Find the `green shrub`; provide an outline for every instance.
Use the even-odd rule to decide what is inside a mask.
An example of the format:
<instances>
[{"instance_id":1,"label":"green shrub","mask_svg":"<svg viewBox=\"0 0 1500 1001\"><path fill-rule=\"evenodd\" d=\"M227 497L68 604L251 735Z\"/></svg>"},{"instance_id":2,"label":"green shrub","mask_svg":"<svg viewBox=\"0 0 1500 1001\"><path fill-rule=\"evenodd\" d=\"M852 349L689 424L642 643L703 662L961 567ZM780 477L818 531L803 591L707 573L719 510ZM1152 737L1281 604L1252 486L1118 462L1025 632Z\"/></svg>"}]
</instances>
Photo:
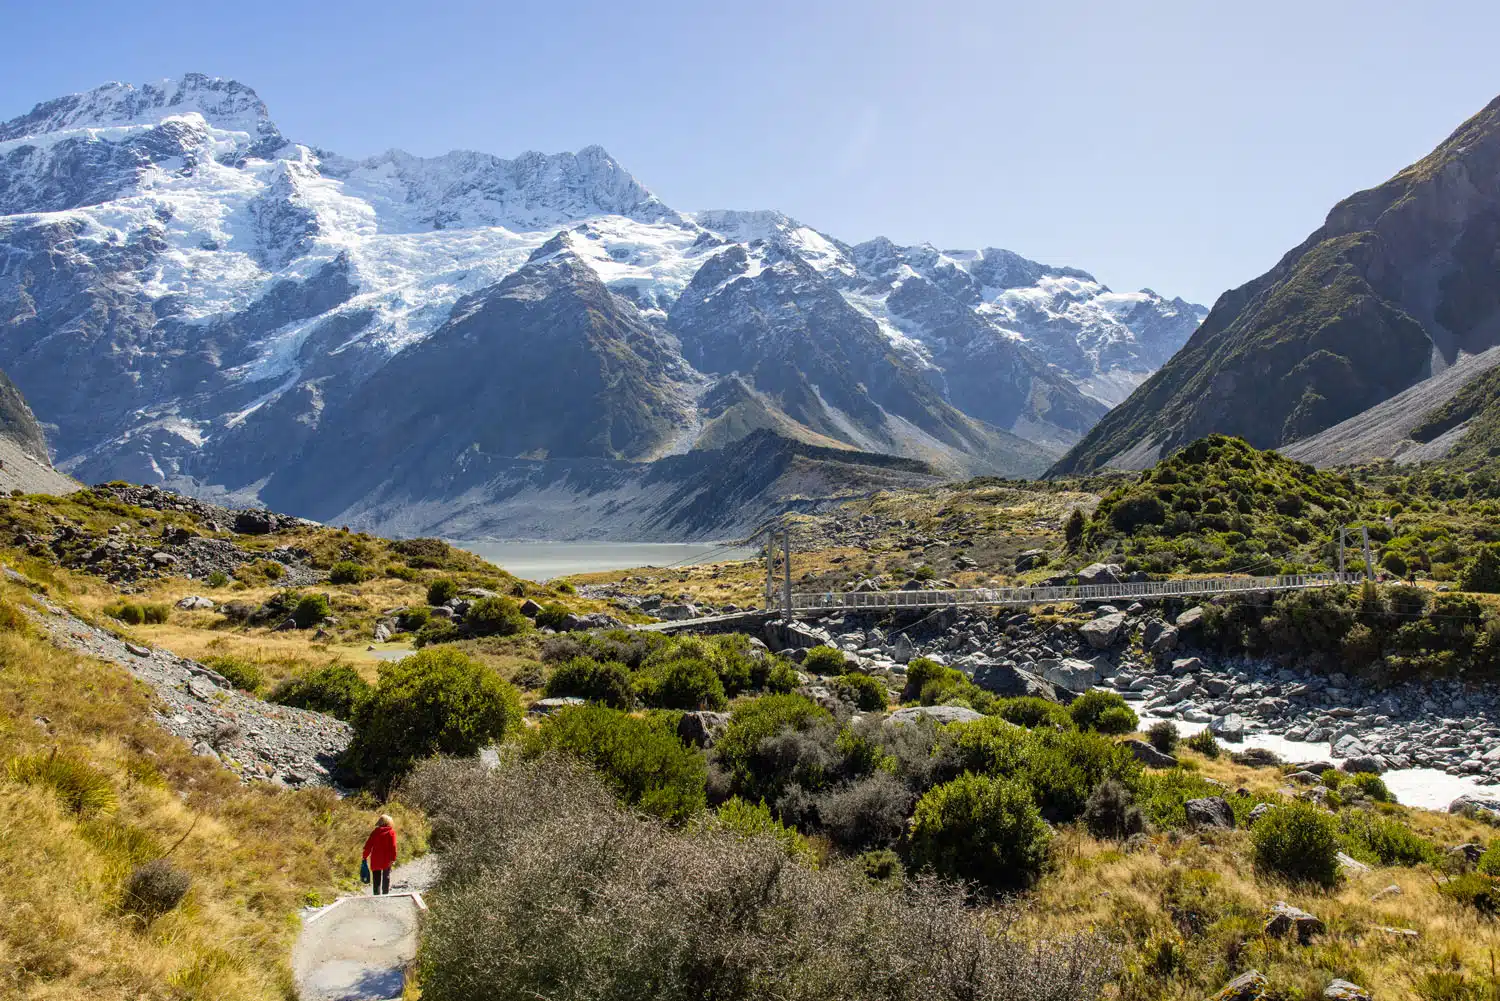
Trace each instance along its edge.
<instances>
[{"instance_id":1,"label":"green shrub","mask_svg":"<svg viewBox=\"0 0 1500 1001\"><path fill-rule=\"evenodd\" d=\"M955 675L962 679L962 673L946 667L928 658L919 657L911 660L908 664L905 685L901 697L903 702L916 700L930 683L954 680Z\"/></svg>"},{"instance_id":2,"label":"green shrub","mask_svg":"<svg viewBox=\"0 0 1500 1001\"><path fill-rule=\"evenodd\" d=\"M879 849L863 853L856 860L866 879L873 883L889 884L899 887L904 881L905 871L897 854L891 849Z\"/></svg>"},{"instance_id":3,"label":"green shrub","mask_svg":"<svg viewBox=\"0 0 1500 1001\"><path fill-rule=\"evenodd\" d=\"M1046 699L1026 696L1003 700L995 714L1006 721L1030 729L1045 727L1061 730L1074 728L1073 720L1066 707Z\"/></svg>"},{"instance_id":4,"label":"green shrub","mask_svg":"<svg viewBox=\"0 0 1500 1001\"><path fill-rule=\"evenodd\" d=\"M1149 740L1152 746L1161 753L1170 754L1175 753L1180 739L1179 731L1175 724L1167 720L1161 720L1151 725L1147 732Z\"/></svg>"},{"instance_id":5,"label":"green shrub","mask_svg":"<svg viewBox=\"0 0 1500 1001\"><path fill-rule=\"evenodd\" d=\"M269 701L282 705L325 713L346 721L352 718L355 707L372 692L372 687L351 665L335 662L324 667L283 681L270 694Z\"/></svg>"},{"instance_id":6,"label":"green shrub","mask_svg":"<svg viewBox=\"0 0 1500 1001\"><path fill-rule=\"evenodd\" d=\"M1122 840L1144 830L1144 816L1136 805L1132 792L1120 782L1110 779L1096 787L1087 800L1083 814L1084 825L1095 837Z\"/></svg>"},{"instance_id":7,"label":"green shrub","mask_svg":"<svg viewBox=\"0 0 1500 1001\"><path fill-rule=\"evenodd\" d=\"M871 676L857 672L850 672L835 680L834 687L859 710L869 712L884 710L887 705L887 693L884 685Z\"/></svg>"},{"instance_id":8,"label":"green shrub","mask_svg":"<svg viewBox=\"0 0 1500 1001\"><path fill-rule=\"evenodd\" d=\"M918 801L911 822L909 836L912 859L918 867L930 867L943 876L973 880L996 891L1026 888L1038 878L1047 864L1051 832L1022 782L967 773L931 790Z\"/></svg>"},{"instance_id":9,"label":"green shrub","mask_svg":"<svg viewBox=\"0 0 1500 1001\"><path fill-rule=\"evenodd\" d=\"M356 775L386 787L420 760L435 754L471 756L490 743L500 741L521 724L520 700L514 688L486 667L453 649L423 650L400 661L380 665L377 688L355 706L352 721L355 735L346 755Z\"/></svg>"},{"instance_id":10,"label":"green shrub","mask_svg":"<svg viewBox=\"0 0 1500 1001\"><path fill-rule=\"evenodd\" d=\"M1379 816L1367 810L1349 809L1340 813L1338 821L1341 838L1346 852L1357 859L1382 865L1413 866L1436 861L1437 854L1433 845L1398 820Z\"/></svg>"},{"instance_id":11,"label":"green shrub","mask_svg":"<svg viewBox=\"0 0 1500 1001\"><path fill-rule=\"evenodd\" d=\"M846 671L847 662L843 651L825 645L813 647L807 651L802 664L805 671L813 675L828 676L842 675Z\"/></svg>"},{"instance_id":12,"label":"green shrub","mask_svg":"<svg viewBox=\"0 0 1500 1001\"><path fill-rule=\"evenodd\" d=\"M775 799L787 777L761 755L761 743L785 730L803 730L830 720L830 714L803 696L795 694L774 694L737 705L731 714L729 722L713 749L715 759L729 775L740 794L752 800Z\"/></svg>"},{"instance_id":13,"label":"green shrub","mask_svg":"<svg viewBox=\"0 0 1500 1001\"><path fill-rule=\"evenodd\" d=\"M55 751L49 753L32 755L13 759L8 766L9 777L16 782L50 789L68 809L78 816L105 814L112 811L117 803L115 789L106 775L86 762Z\"/></svg>"},{"instance_id":14,"label":"green shrub","mask_svg":"<svg viewBox=\"0 0 1500 1001\"><path fill-rule=\"evenodd\" d=\"M497 635L504 636L516 635L529 628L531 623L520 610L516 602L506 597L481 598L472 602L464 617L463 626L470 633L481 636Z\"/></svg>"},{"instance_id":15,"label":"green shrub","mask_svg":"<svg viewBox=\"0 0 1500 1001\"><path fill-rule=\"evenodd\" d=\"M1061 823L1071 822L1082 814L1089 798L1096 788L1106 781L1113 780L1132 790L1141 783L1142 767L1127 749L1104 736L1094 732L1031 730L1026 756L1024 777L1038 806L1049 821Z\"/></svg>"},{"instance_id":16,"label":"green shrub","mask_svg":"<svg viewBox=\"0 0 1500 1001\"><path fill-rule=\"evenodd\" d=\"M154 624L165 624L170 618L170 606L158 603L115 603L105 607L104 611L106 615L131 625Z\"/></svg>"},{"instance_id":17,"label":"green shrub","mask_svg":"<svg viewBox=\"0 0 1500 1001\"><path fill-rule=\"evenodd\" d=\"M732 797L718 807L714 814L714 819L717 825L742 837L768 837L776 841L790 857L811 863L817 855L804 836L793 827L783 824L771 811L764 801L752 804L738 797Z\"/></svg>"},{"instance_id":18,"label":"green shrub","mask_svg":"<svg viewBox=\"0 0 1500 1001\"><path fill-rule=\"evenodd\" d=\"M227 585L230 579L226 573L220 570L215 570L208 575L206 582L210 588L221 588Z\"/></svg>"},{"instance_id":19,"label":"green shrub","mask_svg":"<svg viewBox=\"0 0 1500 1001\"><path fill-rule=\"evenodd\" d=\"M1035 745L1027 731L998 717L989 717L985 719L949 726L947 731L953 743L956 770L999 776L1011 776L1025 768L1031 752Z\"/></svg>"},{"instance_id":20,"label":"green shrub","mask_svg":"<svg viewBox=\"0 0 1500 1001\"><path fill-rule=\"evenodd\" d=\"M291 617L299 629L305 629L317 625L330 616L332 611L328 598L321 594L303 595L297 602L292 611Z\"/></svg>"},{"instance_id":21,"label":"green shrub","mask_svg":"<svg viewBox=\"0 0 1500 1001\"><path fill-rule=\"evenodd\" d=\"M462 638L462 633L454 622L445 618L435 617L415 632L413 639L414 644L418 649L439 644L457 641Z\"/></svg>"},{"instance_id":22,"label":"green shrub","mask_svg":"<svg viewBox=\"0 0 1500 1001\"><path fill-rule=\"evenodd\" d=\"M576 587L570 582L566 580L559 580L551 583L552 588L558 593L571 596L576 594Z\"/></svg>"},{"instance_id":23,"label":"green shrub","mask_svg":"<svg viewBox=\"0 0 1500 1001\"><path fill-rule=\"evenodd\" d=\"M185 871L173 865L165 858L159 858L134 868L127 878L123 890L122 909L149 922L177 907L191 887L191 876Z\"/></svg>"},{"instance_id":24,"label":"green shrub","mask_svg":"<svg viewBox=\"0 0 1500 1001\"><path fill-rule=\"evenodd\" d=\"M531 741L534 750L560 751L580 758L601 774L625 803L674 823L683 822L705 806L706 761L701 753L684 745L677 737L673 718L658 713L641 719L618 710L600 706L569 707L547 716Z\"/></svg>"},{"instance_id":25,"label":"green shrub","mask_svg":"<svg viewBox=\"0 0 1500 1001\"><path fill-rule=\"evenodd\" d=\"M765 686L768 692L775 694L788 694L795 690L799 683L797 673L791 663L783 659L778 658L767 675Z\"/></svg>"},{"instance_id":26,"label":"green shrub","mask_svg":"<svg viewBox=\"0 0 1500 1001\"><path fill-rule=\"evenodd\" d=\"M1213 784L1196 774L1181 767L1144 773L1137 789L1137 803L1141 805L1148 820L1158 828L1170 830L1180 830L1188 828L1185 805L1186 800L1225 795L1222 787ZM1238 797L1230 797L1232 807L1239 806ZM1235 817L1241 816L1237 808Z\"/></svg>"},{"instance_id":27,"label":"green shrub","mask_svg":"<svg viewBox=\"0 0 1500 1001\"><path fill-rule=\"evenodd\" d=\"M205 660L203 664L222 676L237 689L251 693L258 693L265 683L264 675L257 665L245 658L233 656L216 656Z\"/></svg>"},{"instance_id":28,"label":"green shrub","mask_svg":"<svg viewBox=\"0 0 1500 1001\"><path fill-rule=\"evenodd\" d=\"M1492 543L1480 546L1474 556L1464 566L1458 577L1458 586L1462 591L1487 593L1500 593L1500 544Z\"/></svg>"},{"instance_id":29,"label":"green shrub","mask_svg":"<svg viewBox=\"0 0 1500 1001\"><path fill-rule=\"evenodd\" d=\"M1137 722L1134 712L1129 709L1122 696L1117 693L1098 689L1091 689L1078 697L1067 708L1077 728L1112 733L1129 732L1135 728ZM1103 726L1119 727L1125 719L1117 713L1104 723L1104 715L1114 709L1124 709L1129 715L1129 726L1123 730L1115 729L1103 730Z\"/></svg>"},{"instance_id":30,"label":"green shrub","mask_svg":"<svg viewBox=\"0 0 1500 1001\"><path fill-rule=\"evenodd\" d=\"M1462 905L1469 907L1488 917L1500 916L1500 886L1495 877L1479 872L1461 874L1439 885L1439 892Z\"/></svg>"},{"instance_id":31,"label":"green shrub","mask_svg":"<svg viewBox=\"0 0 1500 1001\"><path fill-rule=\"evenodd\" d=\"M1187 739L1186 744L1189 748L1211 759L1217 759L1221 752L1220 746L1211 731L1205 728Z\"/></svg>"},{"instance_id":32,"label":"green shrub","mask_svg":"<svg viewBox=\"0 0 1500 1001\"><path fill-rule=\"evenodd\" d=\"M617 662L601 663L588 656L578 656L556 667L546 681L544 694L549 697L578 697L619 709L628 709L634 704L634 698L630 673L624 665Z\"/></svg>"},{"instance_id":33,"label":"green shrub","mask_svg":"<svg viewBox=\"0 0 1500 1001\"><path fill-rule=\"evenodd\" d=\"M374 571L367 567L350 560L343 560L333 564L329 573L329 582L336 585L343 584L357 584L368 580L374 576Z\"/></svg>"},{"instance_id":34,"label":"green shrub","mask_svg":"<svg viewBox=\"0 0 1500 1001\"><path fill-rule=\"evenodd\" d=\"M397 625L400 630L414 632L427 625L432 618L430 608L423 606L418 606L406 609L397 616Z\"/></svg>"},{"instance_id":35,"label":"green shrub","mask_svg":"<svg viewBox=\"0 0 1500 1001\"><path fill-rule=\"evenodd\" d=\"M535 617L535 624L540 628L549 628L558 631L562 630L568 617L572 614L569 609L560 604L554 602L544 605Z\"/></svg>"},{"instance_id":36,"label":"green shrub","mask_svg":"<svg viewBox=\"0 0 1500 1001\"><path fill-rule=\"evenodd\" d=\"M430 584L427 593L427 602L429 606L441 606L456 598L459 592L459 586L457 582L449 578L439 578Z\"/></svg>"},{"instance_id":37,"label":"green shrub","mask_svg":"<svg viewBox=\"0 0 1500 1001\"><path fill-rule=\"evenodd\" d=\"M728 702L722 683L717 674L705 660L690 655L646 665L636 676L635 684L638 695L645 705L656 708L690 710L708 709L722 710Z\"/></svg>"},{"instance_id":38,"label":"green shrub","mask_svg":"<svg viewBox=\"0 0 1500 1001\"><path fill-rule=\"evenodd\" d=\"M1107 709L1099 715L1094 728L1100 733L1117 735L1134 732L1139 721L1135 712L1127 706L1117 706Z\"/></svg>"},{"instance_id":39,"label":"green shrub","mask_svg":"<svg viewBox=\"0 0 1500 1001\"><path fill-rule=\"evenodd\" d=\"M1341 787L1353 786L1366 798L1379 802L1395 802L1395 798L1384 781L1379 775L1371 773L1357 773L1349 776L1341 783Z\"/></svg>"},{"instance_id":40,"label":"green shrub","mask_svg":"<svg viewBox=\"0 0 1500 1001\"><path fill-rule=\"evenodd\" d=\"M1338 826L1332 815L1308 803L1290 802L1276 805L1257 821L1251 832L1255 864L1264 872L1298 883L1313 883L1328 887L1336 883L1339 873L1337 858L1340 847Z\"/></svg>"}]
</instances>

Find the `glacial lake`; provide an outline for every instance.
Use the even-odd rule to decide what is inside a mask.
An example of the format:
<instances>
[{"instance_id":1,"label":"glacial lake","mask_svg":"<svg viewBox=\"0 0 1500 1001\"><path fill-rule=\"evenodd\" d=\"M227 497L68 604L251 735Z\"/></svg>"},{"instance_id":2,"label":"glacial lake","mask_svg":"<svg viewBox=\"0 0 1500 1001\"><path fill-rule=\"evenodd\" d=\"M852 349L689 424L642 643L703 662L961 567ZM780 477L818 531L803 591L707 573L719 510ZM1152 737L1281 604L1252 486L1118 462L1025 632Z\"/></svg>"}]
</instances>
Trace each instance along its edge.
<instances>
[{"instance_id":1,"label":"glacial lake","mask_svg":"<svg viewBox=\"0 0 1500 1001\"><path fill-rule=\"evenodd\" d=\"M518 577L540 582L567 575L652 566L682 565L748 559L758 555L754 548L711 543L645 543L506 541L501 542L452 540L453 545L480 556Z\"/></svg>"}]
</instances>

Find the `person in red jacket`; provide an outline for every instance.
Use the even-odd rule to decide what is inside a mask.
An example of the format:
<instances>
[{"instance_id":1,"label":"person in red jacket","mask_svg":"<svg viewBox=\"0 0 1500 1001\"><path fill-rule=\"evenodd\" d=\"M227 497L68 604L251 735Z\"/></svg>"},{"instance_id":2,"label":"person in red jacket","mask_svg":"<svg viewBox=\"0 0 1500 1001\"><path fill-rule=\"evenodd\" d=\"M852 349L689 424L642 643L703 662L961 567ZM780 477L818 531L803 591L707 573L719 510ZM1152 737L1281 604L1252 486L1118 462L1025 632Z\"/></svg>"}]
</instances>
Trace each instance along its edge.
<instances>
[{"instance_id":1,"label":"person in red jacket","mask_svg":"<svg viewBox=\"0 0 1500 1001\"><path fill-rule=\"evenodd\" d=\"M362 857L368 861L371 872L372 893L376 895L389 894L390 880L390 870L397 856L397 839L392 817L382 814L378 819L377 824L365 843Z\"/></svg>"}]
</instances>

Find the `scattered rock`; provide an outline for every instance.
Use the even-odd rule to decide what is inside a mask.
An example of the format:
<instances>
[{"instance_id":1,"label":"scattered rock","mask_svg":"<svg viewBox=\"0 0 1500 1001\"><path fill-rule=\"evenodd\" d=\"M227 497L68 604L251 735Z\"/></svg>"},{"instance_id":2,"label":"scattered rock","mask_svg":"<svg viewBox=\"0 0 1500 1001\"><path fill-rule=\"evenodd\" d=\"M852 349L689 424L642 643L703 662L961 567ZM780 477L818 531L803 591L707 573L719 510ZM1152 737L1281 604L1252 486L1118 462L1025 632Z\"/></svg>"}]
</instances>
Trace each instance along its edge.
<instances>
[{"instance_id":1,"label":"scattered rock","mask_svg":"<svg viewBox=\"0 0 1500 1001\"><path fill-rule=\"evenodd\" d=\"M1268 979L1257 970L1250 970L1231 981L1212 997L1208 1001L1259 1001L1264 995L1268 986Z\"/></svg>"},{"instance_id":2,"label":"scattered rock","mask_svg":"<svg viewBox=\"0 0 1500 1001\"><path fill-rule=\"evenodd\" d=\"M1209 729L1217 737L1230 742L1238 742L1243 740L1246 728L1246 723L1243 717L1235 713L1231 713L1223 716L1216 717L1209 723Z\"/></svg>"},{"instance_id":3,"label":"scattered rock","mask_svg":"<svg viewBox=\"0 0 1500 1001\"><path fill-rule=\"evenodd\" d=\"M1187 800L1184 805L1189 828L1206 828L1234 829L1235 825L1233 810L1224 798L1215 796Z\"/></svg>"},{"instance_id":4,"label":"scattered rock","mask_svg":"<svg viewBox=\"0 0 1500 1001\"><path fill-rule=\"evenodd\" d=\"M1386 770L1386 761L1378 755L1360 755L1362 756L1351 757L1342 762L1341 769L1347 773L1359 773L1380 774Z\"/></svg>"},{"instance_id":5,"label":"scattered rock","mask_svg":"<svg viewBox=\"0 0 1500 1001\"><path fill-rule=\"evenodd\" d=\"M1175 756L1158 750L1147 742L1135 739L1123 741L1123 746L1129 749L1136 759L1144 765L1153 768L1169 768L1178 765L1178 760Z\"/></svg>"},{"instance_id":6,"label":"scattered rock","mask_svg":"<svg viewBox=\"0 0 1500 1001\"><path fill-rule=\"evenodd\" d=\"M1335 979L1326 986L1322 996L1329 1001L1372 1001L1372 995L1364 988L1345 980Z\"/></svg>"},{"instance_id":7,"label":"scattered rock","mask_svg":"<svg viewBox=\"0 0 1500 1001\"><path fill-rule=\"evenodd\" d=\"M190 595L184 597L177 602L176 607L185 610L213 610L217 607L215 602L206 597L195 595Z\"/></svg>"},{"instance_id":8,"label":"scattered rock","mask_svg":"<svg viewBox=\"0 0 1500 1001\"><path fill-rule=\"evenodd\" d=\"M1078 572L1077 577L1080 585L1096 585L1117 584L1121 582L1124 576L1124 570L1122 566L1115 564L1094 563L1084 568Z\"/></svg>"},{"instance_id":9,"label":"scattered rock","mask_svg":"<svg viewBox=\"0 0 1500 1001\"><path fill-rule=\"evenodd\" d=\"M1348 874L1354 875L1371 872L1371 867L1357 860L1343 852L1338 852L1336 858L1340 870Z\"/></svg>"},{"instance_id":10,"label":"scattered rock","mask_svg":"<svg viewBox=\"0 0 1500 1001\"><path fill-rule=\"evenodd\" d=\"M1256 805L1249 813L1247 819L1247 826L1252 826L1261 819L1273 808L1273 804L1267 802L1263 802Z\"/></svg>"},{"instance_id":11,"label":"scattered rock","mask_svg":"<svg viewBox=\"0 0 1500 1001\"><path fill-rule=\"evenodd\" d=\"M568 696L570 697L554 697L544 698L531 703L528 712L544 715L554 712L566 707L586 705L586 700L582 698Z\"/></svg>"},{"instance_id":12,"label":"scattered rock","mask_svg":"<svg viewBox=\"0 0 1500 1001\"><path fill-rule=\"evenodd\" d=\"M1106 649L1114 644L1119 636L1126 622L1126 614L1119 612L1115 612L1090 621L1080 626L1077 632L1095 649Z\"/></svg>"},{"instance_id":13,"label":"scattered rock","mask_svg":"<svg viewBox=\"0 0 1500 1001\"><path fill-rule=\"evenodd\" d=\"M136 657L149 658L152 653L151 649L126 641L123 645L125 650Z\"/></svg>"},{"instance_id":14,"label":"scattered rock","mask_svg":"<svg viewBox=\"0 0 1500 1001\"><path fill-rule=\"evenodd\" d=\"M1401 895L1402 891L1399 885L1391 884L1373 894L1370 899L1375 902L1392 897Z\"/></svg>"},{"instance_id":15,"label":"scattered rock","mask_svg":"<svg viewBox=\"0 0 1500 1001\"><path fill-rule=\"evenodd\" d=\"M1180 630L1190 630L1200 626L1205 610L1199 605L1180 613L1175 620L1176 627Z\"/></svg>"},{"instance_id":16,"label":"scattered rock","mask_svg":"<svg viewBox=\"0 0 1500 1001\"><path fill-rule=\"evenodd\" d=\"M1325 924L1318 918L1310 913L1290 905L1283 901L1278 901L1273 907L1263 926L1264 933L1279 938L1295 933L1299 942L1305 944L1312 935L1323 933Z\"/></svg>"},{"instance_id":17,"label":"scattered rock","mask_svg":"<svg viewBox=\"0 0 1500 1001\"><path fill-rule=\"evenodd\" d=\"M519 604L519 609L522 614L529 618L535 619L537 615L542 611L542 606L534 600L528 598Z\"/></svg>"}]
</instances>

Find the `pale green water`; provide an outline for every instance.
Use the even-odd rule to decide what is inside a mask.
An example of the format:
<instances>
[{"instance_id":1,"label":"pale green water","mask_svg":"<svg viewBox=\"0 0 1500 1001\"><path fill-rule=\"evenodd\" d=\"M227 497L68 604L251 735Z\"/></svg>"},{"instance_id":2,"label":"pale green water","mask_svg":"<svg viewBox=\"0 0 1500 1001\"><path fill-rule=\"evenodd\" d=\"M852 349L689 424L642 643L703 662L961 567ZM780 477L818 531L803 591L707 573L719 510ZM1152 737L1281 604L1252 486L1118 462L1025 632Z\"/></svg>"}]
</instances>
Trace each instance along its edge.
<instances>
[{"instance_id":1,"label":"pale green water","mask_svg":"<svg viewBox=\"0 0 1500 1001\"><path fill-rule=\"evenodd\" d=\"M753 558L757 551L746 547L726 547L720 544L624 543L598 542L511 542L453 541L453 545L474 553L521 578L542 581L573 574L651 566L681 565Z\"/></svg>"}]
</instances>

